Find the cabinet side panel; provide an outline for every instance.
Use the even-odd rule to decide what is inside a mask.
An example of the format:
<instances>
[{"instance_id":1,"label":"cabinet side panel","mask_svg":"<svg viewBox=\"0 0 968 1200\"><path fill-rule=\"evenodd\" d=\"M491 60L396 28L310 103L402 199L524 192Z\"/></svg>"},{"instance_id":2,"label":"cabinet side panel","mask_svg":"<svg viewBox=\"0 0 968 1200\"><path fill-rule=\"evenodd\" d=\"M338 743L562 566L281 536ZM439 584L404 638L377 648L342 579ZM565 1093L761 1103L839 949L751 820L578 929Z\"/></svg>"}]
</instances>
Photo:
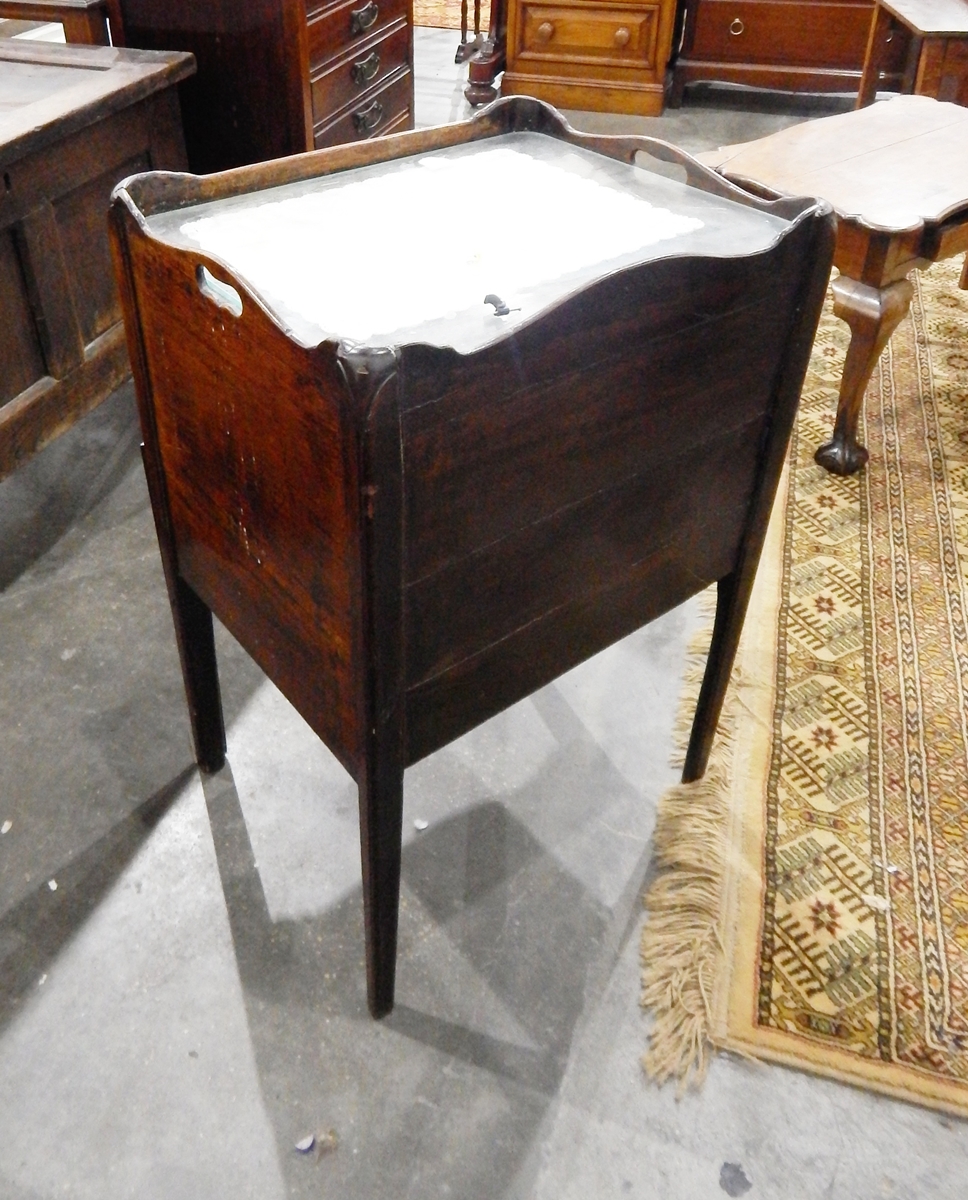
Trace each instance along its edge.
<instances>
[{"instance_id":1,"label":"cabinet side panel","mask_svg":"<svg viewBox=\"0 0 968 1200\"><path fill-rule=\"evenodd\" d=\"M357 458L332 345L326 343L310 352L292 343L222 267L200 257L172 250L143 236L131 238L130 252L157 439L163 464L178 571L262 667L349 770L356 772L360 747L360 699L355 672L360 642L360 569ZM201 293L197 271L204 262L215 278L238 288L243 310L237 317Z\"/></svg>"},{"instance_id":2,"label":"cabinet side panel","mask_svg":"<svg viewBox=\"0 0 968 1200\"><path fill-rule=\"evenodd\" d=\"M411 762L736 568L767 438L803 270L803 237L796 231L771 251L747 259L649 264L592 289L511 340L518 375L484 374L492 393L474 404L458 390L405 413L405 462L409 554L405 604L408 752ZM636 307L628 298L640 287L644 296L662 293L663 303ZM558 363L557 376L545 376L547 363ZM583 353L586 364L566 370Z\"/></svg>"}]
</instances>

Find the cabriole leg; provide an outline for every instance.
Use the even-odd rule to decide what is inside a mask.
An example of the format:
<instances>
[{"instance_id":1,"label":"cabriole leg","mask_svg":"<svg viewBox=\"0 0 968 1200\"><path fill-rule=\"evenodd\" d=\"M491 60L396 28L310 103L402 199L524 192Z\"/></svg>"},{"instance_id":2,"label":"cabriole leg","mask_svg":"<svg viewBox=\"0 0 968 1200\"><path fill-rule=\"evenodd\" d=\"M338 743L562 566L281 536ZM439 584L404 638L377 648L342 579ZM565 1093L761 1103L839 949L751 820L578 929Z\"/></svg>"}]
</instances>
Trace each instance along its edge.
<instances>
[{"instance_id":1,"label":"cabriole leg","mask_svg":"<svg viewBox=\"0 0 968 1200\"><path fill-rule=\"evenodd\" d=\"M875 365L894 330L908 311L913 293L912 285L906 278L880 289L841 276L832 283L835 315L847 322L851 330L851 338L846 358L832 440L818 448L814 459L829 472L841 475L852 474L864 466L868 458L868 451L857 442L856 434L863 397Z\"/></svg>"}]
</instances>

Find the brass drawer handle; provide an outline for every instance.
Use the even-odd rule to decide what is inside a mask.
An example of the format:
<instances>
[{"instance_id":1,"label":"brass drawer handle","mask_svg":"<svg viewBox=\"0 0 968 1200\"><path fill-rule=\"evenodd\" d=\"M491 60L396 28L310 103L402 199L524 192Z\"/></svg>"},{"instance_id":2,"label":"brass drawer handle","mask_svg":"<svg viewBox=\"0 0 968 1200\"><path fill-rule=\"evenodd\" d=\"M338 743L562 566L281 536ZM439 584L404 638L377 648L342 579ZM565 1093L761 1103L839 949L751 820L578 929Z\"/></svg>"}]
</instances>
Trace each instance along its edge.
<instances>
[{"instance_id":1,"label":"brass drawer handle","mask_svg":"<svg viewBox=\"0 0 968 1200\"><path fill-rule=\"evenodd\" d=\"M374 100L370 105L363 109L353 113L353 122L358 133L369 133L379 125L383 118L384 112L382 104L378 101Z\"/></svg>"},{"instance_id":2,"label":"brass drawer handle","mask_svg":"<svg viewBox=\"0 0 968 1200\"><path fill-rule=\"evenodd\" d=\"M377 22L379 15L379 9L374 0L369 0L361 9L350 10L350 31L353 36L358 35L368 30Z\"/></svg>"},{"instance_id":3,"label":"brass drawer handle","mask_svg":"<svg viewBox=\"0 0 968 1200\"><path fill-rule=\"evenodd\" d=\"M623 48L629 44L630 40L630 32L628 28L624 27L620 27L614 32L613 40L616 47Z\"/></svg>"},{"instance_id":4,"label":"brass drawer handle","mask_svg":"<svg viewBox=\"0 0 968 1200\"><path fill-rule=\"evenodd\" d=\"M553 37L555 30L554 24L548 21L544 21L538 26L536 32L537 39L541 42L549 42Z\"/></svg>"},{"instance_id":5,"label":"brass drawer handle","mask_svg":"<svg viewBox=\"0 0 968 1200\"><path fill-rule=\"evenodd\" d=\"M358 86L362 86L373 79L378 74L380 67L380 61L379 54L374 50L365 58L352 64L351 69L351 75L354 81Z\"/></svg>"},{"instance_id":6,"label":"brass drawer handle","mask_svg":"<svg viewBox=\"0 0 968 1200\"><path fill-rule=\"evenodd\" d=\"M744 31L745 27L743 21L737 17L732 22L729 27L730 34L734 36L740 36Z\"/></svg>"}]
</instances>

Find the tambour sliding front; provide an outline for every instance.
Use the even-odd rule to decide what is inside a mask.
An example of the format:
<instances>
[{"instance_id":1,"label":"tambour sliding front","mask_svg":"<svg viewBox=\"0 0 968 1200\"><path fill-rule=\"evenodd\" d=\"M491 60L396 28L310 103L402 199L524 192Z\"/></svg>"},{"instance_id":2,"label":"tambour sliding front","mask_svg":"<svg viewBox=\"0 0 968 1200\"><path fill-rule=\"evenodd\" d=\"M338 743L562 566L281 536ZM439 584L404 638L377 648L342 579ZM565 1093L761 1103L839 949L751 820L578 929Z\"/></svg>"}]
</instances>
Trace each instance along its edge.
<instances>
[{"instance_id":1,"label":"tambour sliding front","mask_svg":"<svg viewBox=\"0 0 968 1200\"><path fill-rule=\"evenodd\" d=\"M684 775L702 775L717 721L819 313L833 248L829 212L812 200L755 200L660 141L579 135L536 101L512 98L457 126L391 137L204 178L151 174L128 179L116 192L111 221L144 430L146 467L181 655L199 765L216 771L226 754L210 614L217 614L359 783L370 1009L379 1016L393 1006L404 768L715 581L720 587L715 634ZM509 228L471 231L449 203L487 178L501 191ZM409 233L389 244L366 237L368 216L381 209ZM685 169L687 184L631 164L639 151Z\"/></svg>"}]
</instances>

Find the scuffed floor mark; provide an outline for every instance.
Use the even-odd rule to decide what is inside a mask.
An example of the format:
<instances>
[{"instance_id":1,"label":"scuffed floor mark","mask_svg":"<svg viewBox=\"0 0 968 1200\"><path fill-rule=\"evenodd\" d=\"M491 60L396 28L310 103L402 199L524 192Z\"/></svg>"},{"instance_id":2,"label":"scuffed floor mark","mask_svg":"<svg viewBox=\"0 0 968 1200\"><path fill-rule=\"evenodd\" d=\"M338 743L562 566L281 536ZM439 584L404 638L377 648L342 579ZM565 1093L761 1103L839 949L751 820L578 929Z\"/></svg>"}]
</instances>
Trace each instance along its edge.
<instances>
[{"instance_id":1,"label":"scuffed floor mark","mask_svg":"<svg viewBox=\"0 0 968 1200\"><path fill-rule=\"evenodd\" d=\"M752 1183L740 1165L735 1163L725 1162L721 1167L719 1179L720 1188L731 1197L738 1197L743 1195L752 1188Z\"/></svg>"}]
</instances>

